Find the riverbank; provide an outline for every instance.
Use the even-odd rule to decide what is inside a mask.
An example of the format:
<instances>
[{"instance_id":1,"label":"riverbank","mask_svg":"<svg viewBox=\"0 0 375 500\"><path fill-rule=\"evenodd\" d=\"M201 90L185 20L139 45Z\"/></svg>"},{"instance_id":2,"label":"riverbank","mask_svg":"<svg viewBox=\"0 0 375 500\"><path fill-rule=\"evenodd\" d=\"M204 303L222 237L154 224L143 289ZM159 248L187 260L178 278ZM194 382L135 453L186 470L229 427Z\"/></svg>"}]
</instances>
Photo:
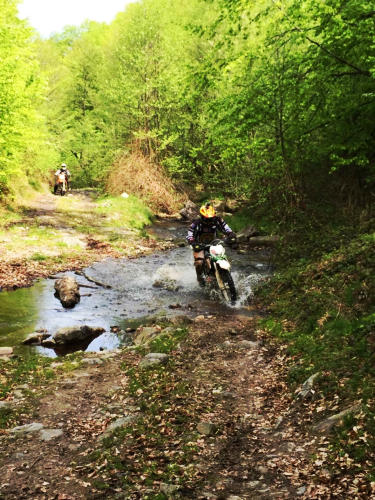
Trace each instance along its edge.
<instances>
[{"instance_id":1,"label":"riverbank","mask_svg":"<svg viewBox=\"0 0 375 500\"><path fill-rule=\"evenodd\" d=\"M24 201L23 205L18 207L16 212L8 212L0 228L0 289L13 289L31 285L36 279L67 270L78 270L107 257L131 257L143 255L159 248L167 248L168 244L149 237L142 228L151 223L152 215L145 205L136 198L106 197L98 198L94 191L86 190L76 190L63 197L58 197L48 193L40 194L33 199Z\"/></svg>"}]
</instances>

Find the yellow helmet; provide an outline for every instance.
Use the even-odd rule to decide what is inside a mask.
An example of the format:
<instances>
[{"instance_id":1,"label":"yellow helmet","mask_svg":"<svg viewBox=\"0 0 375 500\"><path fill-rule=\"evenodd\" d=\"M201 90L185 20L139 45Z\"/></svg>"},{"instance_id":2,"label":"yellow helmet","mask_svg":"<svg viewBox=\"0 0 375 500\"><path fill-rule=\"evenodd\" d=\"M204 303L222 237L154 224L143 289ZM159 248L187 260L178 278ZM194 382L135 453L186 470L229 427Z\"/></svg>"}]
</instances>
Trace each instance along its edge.
<instances>
[{"instance_id":1,"label":"yellow helmet","mask_svg":"<svg viewBox=\"0 0 375 500\"><path fill-rule=\"evenodd\" d=\"M209 203L207 203L200 208L200 214L205 218L212 218L214 217L216 213L214 207Z\"/></svg>"}]
</instances>

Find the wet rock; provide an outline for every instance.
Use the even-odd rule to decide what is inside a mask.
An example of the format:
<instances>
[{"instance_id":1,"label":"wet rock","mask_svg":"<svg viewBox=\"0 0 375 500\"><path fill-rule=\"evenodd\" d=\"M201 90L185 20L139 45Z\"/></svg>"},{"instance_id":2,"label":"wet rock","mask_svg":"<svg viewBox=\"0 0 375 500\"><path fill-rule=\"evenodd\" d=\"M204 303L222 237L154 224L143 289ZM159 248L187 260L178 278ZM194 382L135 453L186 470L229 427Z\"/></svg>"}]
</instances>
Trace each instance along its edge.
<instances>
[{"instance_id":1,"label":"wet rock","mask_svg":"<svg viewBox=\"0 0 375 500\"><path fill-rule=\"evenodd\" d=\"M40 431L40 440L44 441L48 441L47 442L60 437L63 435L63 431L60 429L44 429Z\"/></svg>"},{"instance_id":2,"label":"wet rock","mask_svg":"<svg viewBox=\"0 0 375 500\"><path fill-rule=\"evenodd\" d=\"M181 287L177 284L176 280L170 279L163 279L161 280L157 280L153 283L153 287L158 288L160 288L169 291L174 292L178 291Z\"/></svg>"},{"instance_id":3,"label":"wet rock","mask_svg":"<svg viewBox=\"0 0 375 500\"><path fill-rule=\"evenodd\" d=\"M37 432L41 431L44 427L43 425L44 424L32 422L34 423L27 424L20 426L14 427L11 431L12 433L17 434L25 434Z\"/></svg>"},{"instance_id":4,"label":"wet rock","mask_svg":"<svg viewBox=\"0 0 375 500\"><path fill-rule=\"evenodd\" d=\"M185 204L184 208L180 210L179 214L181 215L183 219L188 220L194 219L194 218L198 216L199 210L198 206L193 202L189 200Z\"/></svg>"},{"instance_id":5,"label":"wet rock","mask_svg":"<svg viewBox=\"0 0 375 500\"><path fill-rule=\"evenodd\" d=\"M145 344L149 342L158 335L160 334L161 330L162 329L158 326L155 326L151 327L139 327L136 331L136 333L133 339L134 344L139 345Z\"/></svg>"},{"instance_id":6,"label":"wet rock","mask_svg":"<svg viewBox=\"0 0 375 500\"><path fill-rule=\"evenodd\" d=\"M197 430L200 434L204 435L211 436L215 433L217 429L215 425L215 424L207 422L199 422L197 426Z\"/></svg>"},{"instance_id":7,"label":"wet rock","mask_svg":"<svg viewBox=\"0 0 375 500\"><path fill-rule=\"evenodd\" d=\"M350 407L320 422L313 427L313 431L321 434L328 433L337 425L342 424L344 417L351 413L357 413L360 409L360 405L358 404Z\"/></svg>"},{"instance_id":8,"label":"wet rock","mask_svg":"<svg viewBox=\"0 0 375 500\"><path fill-rule=\"evenodd\" d=\"M203 315L199 315L194 318L194 322L198 322L203 321L205 320L205 316Z\"/></svg>"},{"instance_id":9,"label":"wet rock","mask_svg":"<svg viewBox=\"0 0 375 500\"><path fill-rule=\"evenodd\" d=\"M69 308L73 307L80 301L80 297L79 286L76 280L72 277L66 276L56 281L54 286L55 290L55 295L60 301L64 307Z\"/></svg>"},{"instance_id":10,"label":"wet rock","mask_svg":"<svg viewBox=\"0 0 375 500\"><path fill-rule=\"evenodd\" d=\"M13 354L13 348L11 347L0 347L0 358L7 357L8 357Z\"/></svg>"},{"instance_id":11,"label":"wet rock","mask_svg":"<svg viewBox=\"0 0 375 500\"><path fill-rule=\"evenodd\" d=\"M178 309L182 307L180 303L176 303L174 304L170 304L169 307L171 309Z\"/></svg>"},{"instance_id":12,"label":"wet rock","mask_svg":"<svg viewBox=\"0 0 375 500\"><path fill-rule=\"evenodd\" d=\"M139 365L140 369L148 368L160 365L165 364L168 362L169 357L167 354L161 353L149 353L142 359Z\"/></svg>"},{"instance_id":13,"label":"wet rock","mask_svg":"<svg viewBox=\"0 0 375 500\"><path fill-rule=\"evenodd\" d=\"M56 342L52 339L46 339L41 342L41 344L42 346L48 348L52 348L56 347Z\"/></svg>"},{"instance_id":14,"label":"wet rock","mask_svg":"<svg viewBox=\"0 0 375 500\"><path fill-rule=\"evenodd\" d=\"M27 345L37 344L41 344L41 342L51 336L51 335L47 333L36 332L31 334L24 340L23 340L22 344Z\"/></svg>"},{"instance_id":15,"label":"wet rock","mask_svg":"<svg viewBox=\"0 0 375 500\"><path fill-rule=\"evenodd\" d=\"M56 345L75 344L84 341L96 338L98 336L106 330L101 327L92 327L85 325L83 326L79 326L67 327L59 329L54 335L53 339Z\"/></svg>"},{"instance_id":16,"label":"wet rock","mask_svg":"<svg viewBox=\"0 0 375 500\"><path fill-rule=\"evenodd\" d=\"M230 400L235 399L235 394L229 391L225 391L221 393L221 397L226 400Z\"/></svg>"}]
</instances>

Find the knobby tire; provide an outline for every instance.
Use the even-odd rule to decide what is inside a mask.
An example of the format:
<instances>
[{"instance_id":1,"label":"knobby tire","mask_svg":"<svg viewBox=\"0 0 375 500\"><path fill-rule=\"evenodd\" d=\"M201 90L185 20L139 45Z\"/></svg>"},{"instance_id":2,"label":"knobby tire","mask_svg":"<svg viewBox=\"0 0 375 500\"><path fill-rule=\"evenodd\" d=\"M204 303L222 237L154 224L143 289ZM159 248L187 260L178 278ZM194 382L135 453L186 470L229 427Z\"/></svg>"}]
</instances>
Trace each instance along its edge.
<instances>
[{"instance_id":1,"label":"knobby tire","mask_svg":"<svg viewBox=\"0 0 375 500\"><path fill-rule=\"evenodd\" d=\"M237 299L237 293L233 279L229 270L221 269L220 267L219 272L222 280L225 285L227 293L230 297L230 301L233 305L236 301ZM222 292L223 296L226 301L227 299L223 290Z\"/></svg>"}]
</instances>

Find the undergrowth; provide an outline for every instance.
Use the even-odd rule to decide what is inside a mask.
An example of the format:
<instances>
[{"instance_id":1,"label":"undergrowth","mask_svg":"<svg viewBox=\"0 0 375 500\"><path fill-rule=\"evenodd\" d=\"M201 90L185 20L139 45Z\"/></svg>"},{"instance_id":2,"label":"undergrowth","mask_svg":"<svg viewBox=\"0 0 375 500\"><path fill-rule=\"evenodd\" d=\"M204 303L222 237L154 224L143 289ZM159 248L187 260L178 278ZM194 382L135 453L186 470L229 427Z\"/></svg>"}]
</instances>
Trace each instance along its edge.
<instances>
[{"instance_id":1,"label":"undergrowth","mask_svg":"<svg viewBox=\"0 0 375 500\"><path fill-rule=\"evenodd\" d=\"M290 359L289 380L293 390L313 373L320 372L317 392L324 402L339 400L339 409L343 409L358 401L361 405L360 414L346 418L342 427L338 429L332 438L332 460L339 464L343 456L348 457L350 467L363 467L371 481L375 476L375 460L374 456L375 442L375 317L374 308L375 286L375 233L355 234L350 240L343 230L340 240L331 243L333 250L325 251L328 238L309 256L295 260L288 266L282 266L280 271L257 293L268 306L268 317L260 323L265 330L288 345Z\"/></svg>"}]
</instances>

